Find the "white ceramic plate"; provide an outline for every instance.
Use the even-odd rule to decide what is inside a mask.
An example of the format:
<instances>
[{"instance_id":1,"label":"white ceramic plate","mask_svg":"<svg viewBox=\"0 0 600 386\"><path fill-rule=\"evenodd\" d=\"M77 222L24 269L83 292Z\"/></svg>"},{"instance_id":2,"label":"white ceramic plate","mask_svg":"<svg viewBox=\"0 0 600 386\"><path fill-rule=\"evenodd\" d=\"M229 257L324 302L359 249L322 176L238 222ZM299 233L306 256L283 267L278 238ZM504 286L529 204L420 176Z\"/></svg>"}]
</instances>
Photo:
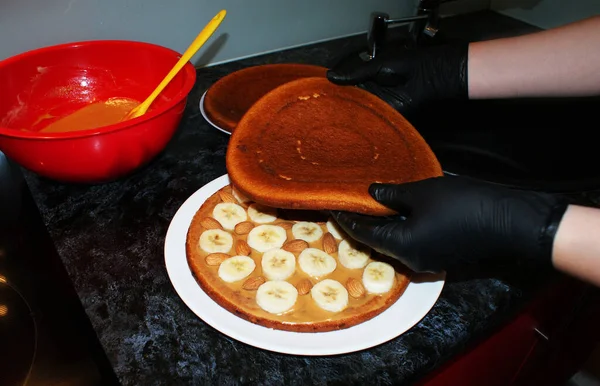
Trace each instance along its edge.
<instances>
[{"instance_id":1,"label":"white ceramic plate","mask_svg":"<svg viewBox=\"0 0 600 386\"><path fill-rule=\"evenodd\" d=\"M229 183L228 175L223 175L204 186L187 199L179 209L173 218L168 229L165 242L165 261L168 274L177 293L191 310L205 322L222 333L234 339L259 348L281 353L300 355L332 355L352 352L372 347L398 337L419 322L430 310L436 302L444 285L445 274L431 275L416 275L399 300L387 310L370 320L347 329L320 333L297 333L266 328L247 321L227 311L211 299L200 287L192 275L187 262L185 248L187 231L196 212L205 201L218 190Z\"/></svg>"},{"instance_id":2,"label":"white ceramic plate","mask_svg":"<svg viewBox=\"0 0 600 386\"><path fill-rule=\"evenodd\" d=\"M211 121L207 115L203 107L205 96L208 90L206 91L205 91L200 100L199 105L200 111L205 120L212 126L218 130L229 135L231 135L232 134L228 131L220 127L216 124Z\"/></svg>"}]
</instances>

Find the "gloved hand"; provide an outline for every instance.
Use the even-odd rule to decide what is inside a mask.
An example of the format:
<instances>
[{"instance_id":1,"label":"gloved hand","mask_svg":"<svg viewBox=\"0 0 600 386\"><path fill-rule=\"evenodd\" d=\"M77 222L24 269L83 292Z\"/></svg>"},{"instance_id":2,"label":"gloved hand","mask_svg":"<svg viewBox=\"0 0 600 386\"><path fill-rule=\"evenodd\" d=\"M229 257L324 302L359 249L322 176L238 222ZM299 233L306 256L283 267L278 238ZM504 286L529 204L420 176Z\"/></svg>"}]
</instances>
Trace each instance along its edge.
<instances>
[{"instance_id":1,"label":"gloved hand","mask_svg":"<svg viewBox=\"0 0 600 386\"><path fill-rule=\"evenodd\" d=\"M551 264L553 242L558 226L568 205L564 198L544 193L509 189L465 177L445 176L400 185L384 184L374 184L369 187L370 194L379 202L395 210L403 216L375 217L345 212L332 212L334 218L348 235L382 253L399 260L410 268L418 272L440 272L449 268L494 259L533 259L545 264Z\"/></svg>"},{"instance_id":2,"label":"gloved hand","mask_svg":"<svg viewBox=\"0 0 600 386\"><path fill-rule=\"evenodd\" d=\"M405 116L409 116L425 103L439 100L468 98L467 68L468 54L468 43L456 44L409 49L388 50L383 52L370 61L352 60L341 61L327 72L327 77L331 82L341 85L357 85L384 100Z\"/></svg>"}]
</instances>

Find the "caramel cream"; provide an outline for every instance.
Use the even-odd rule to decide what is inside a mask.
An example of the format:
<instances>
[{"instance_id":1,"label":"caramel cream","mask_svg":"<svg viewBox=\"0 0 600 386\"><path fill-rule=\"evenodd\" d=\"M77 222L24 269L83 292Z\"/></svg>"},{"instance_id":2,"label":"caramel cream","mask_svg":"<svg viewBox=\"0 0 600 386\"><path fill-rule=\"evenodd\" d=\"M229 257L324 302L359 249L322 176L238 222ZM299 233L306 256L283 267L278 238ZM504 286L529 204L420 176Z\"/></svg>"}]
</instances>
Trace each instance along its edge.
<instances>
[{"instance_id":1,"label":"caramel cream","mask_svg":"<svg viewBox=\"0 0 600 386\"><path fill-rule=\"evenodd\" d=\"M128 98L112 98L105 101L92 103L74 112L51 123L40 130L41 133L68 132L96 128L117 123L123 120L129 112L141 102ZM48 114L43 114L36 122L36 124L45 119L53 118L53 116Z\"/></svg>"}]
</instances>

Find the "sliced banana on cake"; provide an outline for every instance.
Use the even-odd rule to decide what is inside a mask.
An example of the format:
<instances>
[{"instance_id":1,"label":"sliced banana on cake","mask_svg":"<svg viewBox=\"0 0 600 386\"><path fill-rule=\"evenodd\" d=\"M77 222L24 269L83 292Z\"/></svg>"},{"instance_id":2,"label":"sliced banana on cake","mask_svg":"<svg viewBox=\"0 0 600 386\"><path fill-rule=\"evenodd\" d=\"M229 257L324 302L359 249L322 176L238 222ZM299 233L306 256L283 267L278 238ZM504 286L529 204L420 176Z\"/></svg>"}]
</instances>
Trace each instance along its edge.
<instances>
[{"instance_id":1,"label":"sliced banana on cake","mask_svg":"<svg viewBox=\"0 0 600 386\"><path fill-rule=\"evenodd\" d=\"M228 253L233 246L233 238L231 234L225 231L218 229L212 229L210 230L205 230L201 235L199 239L199 245L201 249L208 253Z\"/></svg>"},{"instance_id":2,"label":"sliced banana on cake","mask_svg":"<svg viewBox=\"0 0 600 386\"><path fill-rule=\"evenodd\" d=\"M300 239L304 240L309 243L315 241L319 240L323 235L323 231L319 224L312 222L301 221L294 224L292 228L292 233L296 239Z\"/></svg>"},{"instance_id":3,"label":"sliced banana on cake","mask_svg":"<svg viewBox=\"0 0 600 386\"><path fill-rule=\"evenodd\" d=\"M291 309L294 305L298 297L298 291L293 285L285 281L275 280L277 281L268 281L259 286L256 293L256 301L260 308L272 314L281 314Z\"/></svg>"},{"instance_id":4,"label":"sliced banana on cake","mask_svg":"<svg viewBox=\"0 0 600 386\"><path fill-rule=\"evenodd\" d=\"M365 268L363 272L362 280L366 290L370 293L377 294L385 293L391 290L395 281L395 270L390 264L377 261L375 261L368 264Z\"/></svg>"},{"instance_id":5,"label":"sliced banana on cake","mask_svg":"<svg viewBox=\"0 0 600 386\"><path fill-rule=\"evenodd\" d=\"M340 240L344 239L345 234L341 229L337 223L331 218L329 218L326 224L326 227L329 232L338 240Z\"/></svg>"},{"instance_id":6,"label":"sliced banana on cake","mask_svg":"<svg viewBox=\"0 0 600 386\"><path fill-rule=\"evenodd\" d=\"M338 250L338 258L343 266L350 269L359 269L366 266L370 258L371 250L368 246L359 243L353 240L344 239L339 245Z\"/></svg>"},{"instance_id":7,"label":"sliced banana on cake","mask_svg":"<svg viewBox=\"0 0 600 386\"><path fill-rule=\"evenodd\" d=\"M339 312L345 309L348 304L348 292L344 286L338 281L330 279L325 279L314 285L311 290L311 297L319 307L325 310L333 312Z\"/></svg>"},{"instance_id":8,"label":"sliced banana on cake","mask_svg":"<svg viewBox=\"0 0 600 386\"><path fill-rule=\"evenodd\" d=\"M264 275L270 280L285 280L291 276L295 272L296 266L296 260L294 254L282 249L277 248L269 250L262 255L261 265Z\"/></svg>"},{"instance_id":9,"label":"sliced banana on cake","mask_svg":"<svg viewBox=\"0 0 600 386\"><path fill-rule=\"evenodd\" d=\"M277 208L269 207L254 203L248 207L248 215L253 222L257 223L262 224L274 222L277 218L278 212Z\"/></svg>"},{"instance_id":10,"label":"sliced banana on cake","mask_svg":"<svg viewBox=\"0 0 600 386\"><path fill-rule=\"evenodd\" d=\"M218 276L224 281L230 283L241 280L249 276L253 272L256 267L254 260L248 256L236 255L238 256L233 256L223 261L220 265L218 271Z\"/></svg>"},{"instance_id":11,"label":"sliced banana on cake","mask_svg":"<svg viewBox=\"0 0 600 386\"><path fill-rule=\"evenodd\" d=\"M251 230L247 238L247 242L250 247L262 253L274 248L281 248L285 242L287 238L286 230L280 226L272 225L258 225Z\"/></svg>"},{"instance_id":12,"label":"sliced banana on cake","mask_svg":"<svg viewBox=\"0 0 600 386\"><path fill-rule=\"evenodd\" d=\"M305 248L300 254L298 258L298 263L302 271L313 277L318 277L328 275L336 269L337 265L335 258L323 251L316 248Z\"/></svg>"},{"instance_id":13,"label":"sliced banana on cake","mask_svg":"<svg viewBox=\"0 0 600 386\"><path fill-rule=\"evenodd\" d=\"M233 230L237 224L247 220L247 215L245 209L241 206L237 204L228 202L223 202L218 204L217 204L213 210L213 216L221 225L224 229L229 230Z\"/></svg>"},{"instance_id":14,"label":"sliced banana on cake","mask_svg":"<svg viewBox=\"0 0 600 386\"><path fill-rule=\"evenodd\" d=\"M250 202L250 199L240 192L236 188L232 186L231 188L231 192L234 197L241 203L245 203Z\"/></svg>"}]
</instances>

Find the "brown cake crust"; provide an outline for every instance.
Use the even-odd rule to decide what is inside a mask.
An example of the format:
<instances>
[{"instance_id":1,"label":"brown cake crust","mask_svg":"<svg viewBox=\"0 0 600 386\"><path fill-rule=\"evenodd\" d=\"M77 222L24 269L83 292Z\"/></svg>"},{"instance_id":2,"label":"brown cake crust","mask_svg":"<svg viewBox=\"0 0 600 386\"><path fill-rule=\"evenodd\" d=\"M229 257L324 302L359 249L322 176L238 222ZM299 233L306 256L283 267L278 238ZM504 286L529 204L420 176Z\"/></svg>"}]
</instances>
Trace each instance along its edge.
<instances>
[{"instance_id":1,"label":"brown cake crust","mask_svg":"<svg viewBox=\"0 0 600 386\"><path fill-rule=\"evenodd\" d=\"M243 284L247 279L234 283L226 283L217 276L218 266L211 266L206 263L207 253L198 247L198 241L202 232L206 230L200 222L210 216L215 205L223 201L218 192L207 199L195 215L188 231L186 243L187 260L192 273L202 290L217 303L230 312L250 322L270 328L298 332L323 332L344 329L364 322L376 316L394 304L406 289L410 281L411 271L396 261L372 252L372 259L389 262L396 270L396 280L393 289L385 294L380 295L366 294L358 299L349 296L349 307L340 313L316 312L320 317L314 320L306 320L305 314L317 307L311 303L310 294L300 295L293 311L282 315L269 314L256 305L254 298L256 291L243 289ZM315 221L314 216L322 220L322 214L291 211L286 213L280 212L281 217L272 224L278 225L284 223L293 224L292 218L308 221ZM336 275L334 278L345 284L344 278L360 278L363 269L350 270L341 266L338 260L338 268L326 278ZM262 254L252 249L250 256L256 261L256 269L249 277L262 276L261 261ZM309 277L297 267L296 272L288 281L294 285ZM236 247L240 240L246 240L246 235L238 235L234 232L230 232L234 237L234 245L229 255L236 255ZM230 193L232 188L228 184L219 191ZM320 248L322 240L311 243L311 247ZM288 230L288 240L293 240L292 231ZM239 204L246 209L249 203ZM337 261L337 252L331 254ZM316 284L317 280L312 279L312 285ZM297 258L300 253L293 253ZM321 227L326 230L324 223Z\"/></svg>"},{"instance_id":2,"label":"brown cake crust","mask_svg":"<svg viewBox=\"0 0 600 386\"><path fill-rule=\"evenodd\" d=\"M231 136L226 156L226 165L232 184L251 199L262 204L287 209L342 210L374 215L389 215L395 212L376 201L369 195L368 188L371 183L404 183L442 175L442 169L436 157L422 137L404 117L382 100L358 87L334 85L325 78L305 78L287 83L270 92L253 105L244 116Z\"/></svg>"},{"instance_id":3,"label":"brown cake crust","mask_svg":"<svg viewBox=\"0 0 600 386\"><path fill-rule=\"evenodd\" d=\"M306 77L325 77L327 69L319 66L289 63L252 66L232 73L220 79L211 86L206 93L203 106L206 114L212 122L224 130L231 133L247 110L261 97L275 88L290 81Z\"/></svg>"}]
</instances>

